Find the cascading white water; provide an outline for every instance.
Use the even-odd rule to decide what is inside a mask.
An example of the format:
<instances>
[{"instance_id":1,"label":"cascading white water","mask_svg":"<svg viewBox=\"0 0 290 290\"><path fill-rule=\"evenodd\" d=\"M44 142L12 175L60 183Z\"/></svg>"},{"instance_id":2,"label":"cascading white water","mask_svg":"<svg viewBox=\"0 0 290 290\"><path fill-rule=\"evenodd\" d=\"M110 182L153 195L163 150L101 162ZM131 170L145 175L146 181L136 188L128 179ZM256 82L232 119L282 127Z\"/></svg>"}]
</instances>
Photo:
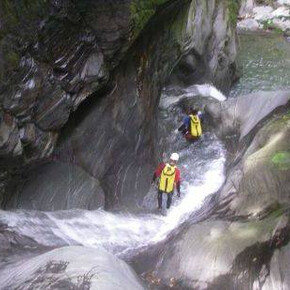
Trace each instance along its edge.
<instances>
[{"instance_id":1,"label":"cascading white water","mask_svg":"<svg viewBox=\"0 0 290 290\"><path fill-rule=\"evenodd\" d=\"M182 195L180 199L174 197L172 206L165 216L154 213L157 200L156 191L153 187L145 197L142 205L148 214L133 215L127 214L115 214L99 209L94 211L82 210L72 210L51 212L29 211L0 211L0 222L6 224L15 231L32 238L41 244L51 246L72 245L79 244L87 246L102 246L117 255L121 255L144 246L148 246L163 240L176 228L186 220L196 210L202 205L205 197L217 191L224 181L224 174L225 150L222 144L216 137L209 133L205 133L202 139L194 144L189 144L173 130L168 137L173 144L172 148L180 153L179 167L182 173ZM175 128L178 124L174 115L171 120ZM216 98L220 98L220 91L217 96L211 95Z\"/></svg>"}]
</instances>

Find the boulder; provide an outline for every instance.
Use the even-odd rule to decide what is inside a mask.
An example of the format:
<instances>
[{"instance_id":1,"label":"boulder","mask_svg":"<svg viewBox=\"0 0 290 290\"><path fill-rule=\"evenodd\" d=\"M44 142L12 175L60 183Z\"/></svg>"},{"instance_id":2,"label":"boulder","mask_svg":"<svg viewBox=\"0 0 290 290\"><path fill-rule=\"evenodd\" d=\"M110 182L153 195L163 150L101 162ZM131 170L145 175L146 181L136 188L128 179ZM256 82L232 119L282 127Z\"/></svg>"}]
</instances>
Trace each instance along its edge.
<instances>
[{"instance_id":1,"label":"boulder","mask_svg":"<svg viewBox=\"0 0 290 290\"><path fill-rule=\"evenodd\" d=\"M272 206L278 206L286 207L290 205L290 183L289 179L290 167L290 159L289 142L290 132L289 128L290 122L289 115L282 115L270 121L259 130L248 148L245 152L242 159L235 167L231 169L225 185L221 191L221 200L230 198L231 201L226 206L227 210L237 215L250 215L255 216Z\"/></svg>"},{"instance_id":2,"label":"boulder","mask_svg":"<svg viewBox=\"0 0 290 290\"><path fill-rule=\"evenodd\" d=\"M2 289L14 289L18 288L25 289L47 289L51 288L58 289L104 289L108 290L127 289L145 289L135 273L126 263L101 248L89 248L78 246L71 246L57 249L35 257L8 265L0 270L1 285Z\"/></svg>"},{"instance_id":3,"label":"boulder","mask_svg":"<svg viewBox=\"0 0 290 290\"><path fill-rule=\"evenodd\" d=\"M248 18L250 19L244 19L238 22L237 27L238 31L257 31L260 27L260 26L257 20Z\"/></svg>"},{"instance_id":4,"label":"boulder","mask_svg":"<svg viewBox=\"0 0 290 290\"><path fill-rule=\"evenodd\" d=\"M228 138L232 135L237 135L239 142L254 129L256 125L274 110L277 108L287 105L290 100L290 91L286 90L287 91L258 92L236 98L231 98L217 106L213 103L208 105L205 109L212 120L212 123L218 136L222 138Z\"/></svg>"},{"instance_id":5,"label":"boulder","mask_svg":"<svg viewBox=\"0 0 290 290\"><path fill-rule=\"evenodd\" d=\"M270 6L258 6L253 9L253 13L256 20L260 21L264 21L273 18L272 11L273 13L273 8Z\"/></svg>"},{"instance_id":6,"label":"boulder","mask_svg":"<svg viewBox=\"0 0 290 290\"><path fill-rule=\"evenodd\" d=\"M194 225L189 226L175 239L164 246L165 250L161 255L157 264L157 269L153 272L156 278L161 279L161 283L169 286L174 279L176 286L182 289L234 289L236 286L239 289L252 289L254 280L257 280L263 268L269 265L277 242L275 235L280 227L284 228L287 224L288 220L286 216L273 217L269 217L263 220L256 220L245 222L234 222L223 220L207 220Z\"/></svg>"},{"instance_id":7,"label":"boulder","mask_svg":"<svg viewBox=\"0 0 290 290\"><path fill-rule=\"evenodd\" d=\"M289 104L290 96L289 91L270 92L256 93L229 100L220 104L220 109L210 103L206 108L206 110L212 118L212 123L215 127L215 132L226 141L228 147L234 155L231 157L232 164L230 168L226 183L221 191L221 199L226 200L232 200L226 208L237 215L254 215L265 209L275 203L282 204L288 204L288 186L287 174L289 174L287 164L289 147L288 143L289 133L288 123L289 123L288 113L282 113L277 115L273 115L273 111L285 107ZM273 116L271 120L266 121L271 115Z\"/></svg>"}]
</instances>

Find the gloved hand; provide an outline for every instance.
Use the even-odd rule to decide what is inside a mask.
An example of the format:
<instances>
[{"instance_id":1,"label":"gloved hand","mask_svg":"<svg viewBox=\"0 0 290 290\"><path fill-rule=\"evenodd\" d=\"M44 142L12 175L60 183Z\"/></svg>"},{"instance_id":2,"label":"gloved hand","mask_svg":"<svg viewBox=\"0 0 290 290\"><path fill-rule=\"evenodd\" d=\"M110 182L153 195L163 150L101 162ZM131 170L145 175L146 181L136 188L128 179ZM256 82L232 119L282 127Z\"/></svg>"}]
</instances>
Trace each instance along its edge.
<instances>
[{"instance_id":1,"label":"gloved hand","mask_svg":"<svg viewBox=\"0 0 290 290\"><path fill-rule=\"evenodd\" d=\"M177 193L178 198L180 198L180 192Z\"/></svg>"}]
</instances>

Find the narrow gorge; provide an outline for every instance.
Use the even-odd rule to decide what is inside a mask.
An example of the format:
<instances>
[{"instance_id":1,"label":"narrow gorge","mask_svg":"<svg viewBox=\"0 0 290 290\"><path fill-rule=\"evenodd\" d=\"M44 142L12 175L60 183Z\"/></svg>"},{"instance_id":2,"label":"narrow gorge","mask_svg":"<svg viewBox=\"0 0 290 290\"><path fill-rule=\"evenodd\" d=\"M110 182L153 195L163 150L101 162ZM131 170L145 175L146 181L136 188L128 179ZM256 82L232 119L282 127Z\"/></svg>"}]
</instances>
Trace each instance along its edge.
<instances>
[{"instance_id":1,"label":"narrow gorge","mask_svg":"<svg viewBox=\"0 0 290 290\"><path fill-rule=\"evenodd\" d=\"M263 26L259 32L240 32L244 9L255 9L247 1L225 0L120 0L116 1L70 0L29 1L3 0L0 4L0 279L0 289L276 289L288 289L290 285L288 264L290 233L289 209L290 199L290 45L286 31L277 31ZM182 173L181 198L174 195L172 206L164 216L157 211L157 192L151 185L152 176L157 163L169 157L173 151L180 154L178 166ZM204 113L204 135L194 144L188 143L177 130L183 120L184 108L199 107ZM273 9L290 9L286 1L272 1ZM254 1L258 8L265 4ZM236 31L238 21L239 36Z\"/></svg>"}]
</instances>

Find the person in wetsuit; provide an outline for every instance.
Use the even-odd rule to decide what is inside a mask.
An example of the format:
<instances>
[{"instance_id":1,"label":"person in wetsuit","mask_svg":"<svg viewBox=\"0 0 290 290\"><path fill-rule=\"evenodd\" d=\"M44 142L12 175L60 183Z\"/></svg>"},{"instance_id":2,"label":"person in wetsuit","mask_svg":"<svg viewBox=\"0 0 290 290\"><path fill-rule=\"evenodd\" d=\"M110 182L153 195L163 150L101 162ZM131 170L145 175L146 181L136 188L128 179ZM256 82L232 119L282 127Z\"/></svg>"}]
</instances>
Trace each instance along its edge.
<instances>
[{"instance_id":1,"label":"person in wetsuit","mask_svg":"<svg viewBox=\"0 0 290 290\"><path fill-rule=\"evenodd\" d=\"M202 120L203 116L201 112L196 109L194 109L190 108L187 112L187 116L183 119L183 123L178 129L184 136L188 141L196 141L201 137L202 133Z\"/></svg>"},{"instance_id":2,"label":"person in wetsuit","mask_svg":"<svg viewBox=\"0 0 290 290\"><path fill-rule=\"evenodd\" d=\"M153 177L152 184L155 184L156 179L159 178L158 187L158 193L157 197L158 201L158 209L162 209L162 199L163 193L168 196L167 197L167 209L169 209L171 205L173 193L175 187L177 190L177 196L180 197L180 171L177 167L176 165L179 159L179 155L176 153L172 153L170 157L170 159L168 163L160 163L154 173Z\"/></svg>"}]
</instances>

